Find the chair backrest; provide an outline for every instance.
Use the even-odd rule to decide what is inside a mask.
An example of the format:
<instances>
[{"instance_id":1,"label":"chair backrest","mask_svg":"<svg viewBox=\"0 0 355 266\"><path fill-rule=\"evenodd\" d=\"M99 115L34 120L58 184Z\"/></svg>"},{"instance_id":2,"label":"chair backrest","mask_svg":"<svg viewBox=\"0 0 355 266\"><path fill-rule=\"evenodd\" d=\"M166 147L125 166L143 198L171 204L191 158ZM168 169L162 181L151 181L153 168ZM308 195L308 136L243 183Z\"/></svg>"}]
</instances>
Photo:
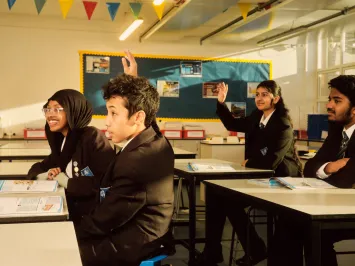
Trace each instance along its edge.
<instances>
[{"instance_id":1,"label":"chair backrest","mask_svg":"<svg viewBox=\"0 0 355 266\"><path fill-rule=\"evenodd\" d=\"M160 266L162 261L163 260L168 257L166 256L168 255L161 255L154 257L155 258L148 259L144 261L141 262L140 266Z\"/></svg>"}]
</instances>

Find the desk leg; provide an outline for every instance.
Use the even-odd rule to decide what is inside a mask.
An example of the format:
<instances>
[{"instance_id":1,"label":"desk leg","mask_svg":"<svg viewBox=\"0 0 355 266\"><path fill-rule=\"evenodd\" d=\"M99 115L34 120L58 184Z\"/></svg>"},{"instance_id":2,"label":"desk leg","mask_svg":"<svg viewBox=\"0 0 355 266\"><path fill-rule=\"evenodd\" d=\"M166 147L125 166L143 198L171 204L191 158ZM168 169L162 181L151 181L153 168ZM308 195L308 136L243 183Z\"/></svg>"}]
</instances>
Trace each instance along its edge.
<instances>
[{"instance_id":1,"label":"desk leg","mask_svg":"<svg viewBox=\"0 0 355 266\"><path fill-rule=\"evenodd\" d=\"M195 250L196 238L196 178L194 175L189 181L189 261L188 265L190 266L194 266L195 264L195 260L196 254Z\"/></svg>"},{"instance_id":2,"label":"desk leg","mask_svg":"<svg viewBox=\"0 0 355 266\"><path fill-rule=\"evenodd\" d=\"M319 266L321 266L321 223L317 222L311 222L311 230L310 235L309 233L310 239L308 239L308 243L312 244L308 246L309 249L310 247L310 251L309 253L305 251L306 257L306 265ZM311 256L311 263L307 263L308 259L307 258L309 256ZM306 243L305 249L306 248L307 248L307 245ZM308 256L307 257L307 253L308 253Z\"/></svg>"},{"instance_id":3,"label":"desk leg","mask_svg":"<svg viewBox=\"0 0 355 266\"><path fill-rule=\"evenodd\" d=\"M267 247L268 255L270 255L270 251L271 249L273 236L274 232L273 227L273 215L269 212L267 212ZM269 260L268 258L267 260L267 264L268 266L270 265Z\"/></svg>"}]
</instances>

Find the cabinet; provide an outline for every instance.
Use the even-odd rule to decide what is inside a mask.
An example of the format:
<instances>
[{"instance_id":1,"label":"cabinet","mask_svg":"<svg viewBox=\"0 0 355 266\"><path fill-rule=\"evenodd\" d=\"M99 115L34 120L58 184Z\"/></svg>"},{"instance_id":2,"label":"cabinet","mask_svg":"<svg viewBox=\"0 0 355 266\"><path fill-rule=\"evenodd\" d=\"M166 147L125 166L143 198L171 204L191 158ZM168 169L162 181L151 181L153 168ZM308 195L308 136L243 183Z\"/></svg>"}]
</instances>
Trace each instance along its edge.
<instances>
[{"instance_id":1,"label":"cabinet","mask_svg":"<svg viewBox=\"0 0 355 266\"><path fill-rule=\"evenodd\" d=\"M200 144L201 140L183 139L180 139L176 140L169 140L172 146L177 148L195 153L196 153L196 158L201 158L200 149Z\"/></svg>"},{"instance_id":2,"label":"cabinet","mask_svg":"<svg viewBox=\"0 0 355 266\"><path fill-rule=\"evenodd\" d=\"M223 142L225 143L213 143L206 141L202 141L200 150L201 150L201 157L199 158L210 158L217 159L234 162L238 163L242 163L244 161L245 155L245 145L243 144L238 144Z\"/></svg>"}]
</instances>

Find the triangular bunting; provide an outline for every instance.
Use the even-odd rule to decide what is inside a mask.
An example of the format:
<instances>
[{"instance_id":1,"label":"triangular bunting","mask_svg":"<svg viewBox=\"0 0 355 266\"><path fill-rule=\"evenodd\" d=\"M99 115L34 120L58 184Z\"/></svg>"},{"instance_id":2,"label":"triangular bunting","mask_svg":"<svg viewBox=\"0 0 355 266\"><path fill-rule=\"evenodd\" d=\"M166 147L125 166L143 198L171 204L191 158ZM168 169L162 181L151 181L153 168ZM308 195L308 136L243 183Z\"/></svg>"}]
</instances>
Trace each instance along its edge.
<instances>
[{"instance_id":1,"label":"triangular bunting","mask_svg":"<svg viewBox=\"0 0 355 266\"><path fill-rule=\"evenodd\" d=\"M251 4L249 3L239 3L238 5L239 7L244 20L247 18L248 14L248 13L250 10Z\"/></svg>"},{"instance_id":2,"label":"triangular bunting","mask_svg":"<svg viewBox=\"0 0 355 266\"><path fill-rule=\"evenodd\" d=\"M63 18L64 19L66 18L69 11L73 3L73 0L58 0L60 5L61 10Z\"/></svg>"},{"instance_id":3,"label":"triangular bunting","mask_svg":"<svg viewBox=\"0 0 355 266\"><path fill-rule=\"evenodd\" d=\"M120 5L120 3L106 3L106 5L108 9L110 16L112 20L113 22L114 20L116 15L119 7Z\"/></svg>"},{"instance_id":4,"label":"triangular bunting","mask_svg":"<svg viewBox=\"0 0 355 266\"><path fill-rule=\"evenodd\" d=\"M91 1L83 1L84 6L87 14L88 19L90 20L95 9L97 5L97 2Z\"/></svg>"},{"instance_id":5,"label":"triangular bunting","mask_svg":"<svg viewBox=\"0 0 355 266\"><path fill-rule=\"evenodd\" d=\"M40 14L43 8L43 7L45 4L47 0L35 0L36 10L37 8L37 13Z\"/></svg>"},{"instance_id":6,"label":"triangular bunting","mask_svg":"<svg viewBox=\"0 0 355 266\"><path fill-rule=\"evenodd\" d=\"M11 10L16 1L17 0L8 0L8 6L9 10Z\"/></svg>"},{"instance_id":7,"label":"triangular bunting","mask_svg":"<svg viewBox=\"0 0 355 266\"><path fill-rule=\"evenodd\" d=\"M142 4L140 3L129 3L132 11L135 17L138 18L139 14L141 10Z\"/></svg>"},{"instance_id":8,"label":"triangular bunting","mask_svg":"<svg viewBox=\"0 0 355 266\"><path fill-rule=\"evenodd\" d=\"M153 6L157 15L160 21L162 19L165 5L165 2L163 2L159 5L157 5L153 4Z\"/></svg>"}]
</instances>

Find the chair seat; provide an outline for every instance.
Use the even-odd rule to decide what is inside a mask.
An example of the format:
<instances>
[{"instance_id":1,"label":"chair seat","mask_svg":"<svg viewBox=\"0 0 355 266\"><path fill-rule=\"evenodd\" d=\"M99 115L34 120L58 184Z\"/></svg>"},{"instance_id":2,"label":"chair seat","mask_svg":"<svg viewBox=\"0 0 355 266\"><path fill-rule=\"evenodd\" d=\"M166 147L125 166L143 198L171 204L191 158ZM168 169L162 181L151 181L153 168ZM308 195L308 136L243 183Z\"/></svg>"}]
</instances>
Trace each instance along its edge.
<instances>
[{"instance_id":1,"label":"chair seat","mask_svg":"<svg viewBox=\"0 0 355 266\"><path fill-rule=\"evenodd\" d=\"M159 255L161 256L157 256L153 258L149 259L146 260L141 262L140 266L160 266L162 261L163 260L168 257L166 256L168 255Z\"/></svg>"}]
</instances>

